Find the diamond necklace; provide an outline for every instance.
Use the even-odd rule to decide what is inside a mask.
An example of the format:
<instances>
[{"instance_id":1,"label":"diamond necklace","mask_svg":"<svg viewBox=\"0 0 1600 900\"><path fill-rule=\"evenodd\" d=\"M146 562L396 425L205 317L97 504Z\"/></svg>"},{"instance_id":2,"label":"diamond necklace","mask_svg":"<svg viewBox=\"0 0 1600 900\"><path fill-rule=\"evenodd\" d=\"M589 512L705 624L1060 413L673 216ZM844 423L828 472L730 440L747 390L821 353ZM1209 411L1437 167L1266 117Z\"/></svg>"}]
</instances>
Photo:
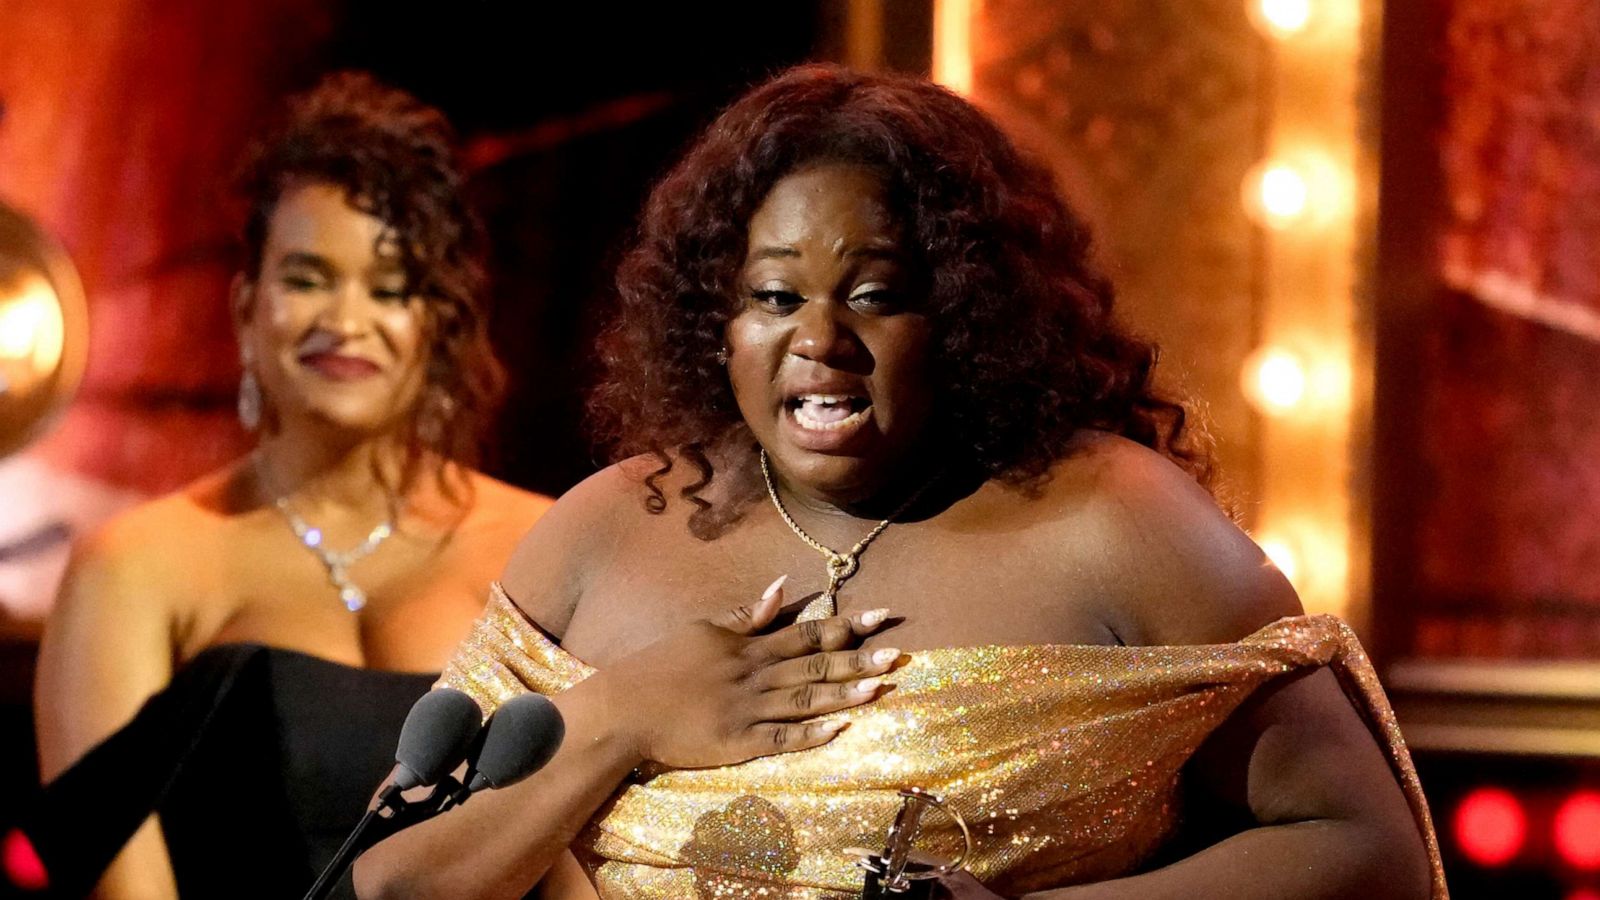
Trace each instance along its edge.
<instances>
[{"instance_id":1,"label":"diamond necklace","mask_svg":"<svg viewBox=\"0 0 1600 900\"><path fill-rule=\"evenodd\" d=\"M272 503L284 518L298 539L318 560L326 570L329 582L338 592L339 598L350 612L356 613L367 604L367 595L351 578L348 571L354 564L375 552L380 545L394 533L397 505L390 503L391 515L372 529L361 543L348 551L334 551L324 546L323 530L313 526L291 508L287 494L277 494ZM271 487L262 456L256 455L256 466L263 485Z\"/></svg>"},{"instance_id":2,"label":"diamond necklace","mask_svg":"<svg viewBox=\"0 0 1600 900\"><path fill-rule=\"evenodd\" d=\"M796 621L806 621L836 616L838 593L844 582L854 575L859 567L859 557L869 544L885 531L889 525L919 499L936 478L920 487L886 518L880 522L848 551L841 553L830 548L813 538L791 517L780 498L771 472L768 454L763 447L759 452L760 466L768 495L781 518L800 539L823 556L828 572L828 587L823 593L809 602L798 615Z\"/></svg>"}]
</instances>

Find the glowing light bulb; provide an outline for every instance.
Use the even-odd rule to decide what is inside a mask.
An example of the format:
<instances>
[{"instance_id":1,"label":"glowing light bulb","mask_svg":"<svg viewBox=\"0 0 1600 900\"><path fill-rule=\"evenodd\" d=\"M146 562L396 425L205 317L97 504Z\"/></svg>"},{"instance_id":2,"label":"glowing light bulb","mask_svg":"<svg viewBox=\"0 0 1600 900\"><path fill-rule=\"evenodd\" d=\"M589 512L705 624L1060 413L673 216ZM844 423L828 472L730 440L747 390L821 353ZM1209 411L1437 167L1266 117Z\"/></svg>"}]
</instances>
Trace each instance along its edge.
<instances>
[{"instance_id":1,"label":"glowing light bulb","mask_svg":"<svg viewBox=\"0 0 1600 900\"><path fill-rule=\"evenodd\" d=\"M933 14L934 23L932 73L933 80L960 94L971 95L973 86L973 25L977 0L935 0Z\"/></svg>"},{"instance_id":2,"label":"glowing light bulb","mask_svg":"<svg viewBox=\"0 0 1600 900\"><path fill-rule=\"evenodd\" d=\"M55 295L48 284L39 279L33 279L23 285L19 292L8 298L0 297L0 358L14 360L30 360L35 369L45 372L53 370L61 356L64 333L64 319Z\"/></svg>"},{"instance_id":3,"label":"glowing light bulb","mask_svg":"<svg viewBox=\"0 0 1600 900\"><path fill-rule=\"evenodd\" d=\"M0 357L23 359L32 355L37 333L42 330L44 310L36 304L24 300L0 306Z\"/></svg>"},{"instance_id":4,"label":"glowing light bulb","mask_svg":"<svg viewBox=\"0 0 1600 900\"><path fill-rule=\"evenodd\" d=\"M1253 6L1254 18L1260 28L1270 36L1281 39L1289 37L1304 31L1311 19L1313 10L1311 0L1258 0Z\"/></svg>"},{"instance_id":5,"label":"glowing light bulb","mask_svg":"<svg viewBox=\"0 0 1600 900\"><path fill-rule=\"evenodd\" d=\"M1527 820L1521 804L1514 795L1502 788L1477 788L1462 800L1455 813L1454 826L1456 841L1464 856L1481 867L1498 867L1509 863L1522 849L1527 833Z\"/></svg>"},{"instance_id":6,"label":"glowing light bulb","mask_svg":"<svg viewBox=\"0 0 1600 900\"><path fill-rule=\"evenodd\" d=\"M1264 553L1273 564L1284 576L1288 580L1293 584L1299 573L1298 556L1290 543L1284 540L1270 537L1259 540L1259 545Z\"/></svg>"},{"instance_id":7,"label":"glowing light bulb","mask_svg":"<svg viewBox=\"0 0 1600 900\"><path fill-rule=\"evenodd\" d=\"M0 841L0 866L9 884L25 891L42 891L49 887L48 873L29 838L20 829L11 828Z\"/></svg>"},{"instance_id":8,"label":"glowing light bulb","mask_svg":"<svg viewBox=\"0 0 1600 900\"><path fill-rule=\"evenodd\" d=\"M1287 414L1300 405L1307 395L1308 376L1305 364L1297 354L1281 347L1268 347L1257 351L1247 358L1242 375L1242 388L1247 398L1263 413L1276 416Z\"/></svg>"},{"instance_id":9,"label":"glowing light bulb","mask_svg":"<svg viewBox=\"0 0 1600 900\"><path fill-rule=\"evenodd\" d=\"M1294 227L1321 226L1350 215L1354 209L1356 197L1355 179L1350 167L1336 162L1321 149L1310 147L1286 152L1263 161L1251 169L1241 185L1241 200L1247 214L1260 225L1278 231Z\"/></svg>"},{"instance_id":10,"label":"glowing light bulb","mask_svg":"<svg viewBox=\"0 0 1600 900\"><path fill-rule=\"evenodd\" d=\"M1585 871L1600 869L1600 792L1587 790L1574 793L1564 801L1555 816L1553 828L1554 843L1560 857L1570 866Z\"/></svg>"},{"instance_id":11,"label":"glowing light bulb","mask_svg":"<svg viewBox=\"0 0 1600 900\"><path fill-rule=\"evenodd\" d=\"M1264 554L1292 585L1308 613L1346 614L1349 591L1349 560L1346 535L1336 522L1328 521L1322 516L1308 511L1288 518L1278 518L1264 526L1252 536Z\"/></svg>"},{"instance_id":12,"label":"glowing light bulb","mask_svg":"<svg viewBox=\"0 0 1600 900\"><path fill-rule=\"evenodd\" d=\"M1310 210L1311 188L1304 174L1295 166L1283 161L1269 161L1255 168L1246 178L1243 190L1246 210L1260 223L1270 228L1281 230L1305 218Z\"/></svg>"}]
</instances>

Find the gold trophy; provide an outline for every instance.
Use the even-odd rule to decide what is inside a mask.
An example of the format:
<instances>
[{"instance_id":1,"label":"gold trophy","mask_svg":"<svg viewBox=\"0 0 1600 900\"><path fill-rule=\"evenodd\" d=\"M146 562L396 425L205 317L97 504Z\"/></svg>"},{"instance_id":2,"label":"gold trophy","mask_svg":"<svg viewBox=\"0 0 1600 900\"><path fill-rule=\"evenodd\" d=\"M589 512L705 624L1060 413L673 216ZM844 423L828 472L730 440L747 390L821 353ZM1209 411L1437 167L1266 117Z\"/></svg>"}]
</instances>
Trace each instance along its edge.
<instances>
[{"instance_id":1,"label":"gold trophy","mask_svg":"<svg viewBox=\"0 0 1600 900\"><path fill-rule=\"evenodd\" d=\"M937 795L918 788L900 790L902 806L889 830L883 851L875 852L861 848L850 848L847 852L858 858L856 864L867 872L861 900L919 900L930 896L934 879L959 870L974 848L971 834L964 820ZM936 809L953 820L960 829L965 847L954 861L941 862L915 850L915 843L925 815L931 809Z\"/></svg>"}]
</instances>

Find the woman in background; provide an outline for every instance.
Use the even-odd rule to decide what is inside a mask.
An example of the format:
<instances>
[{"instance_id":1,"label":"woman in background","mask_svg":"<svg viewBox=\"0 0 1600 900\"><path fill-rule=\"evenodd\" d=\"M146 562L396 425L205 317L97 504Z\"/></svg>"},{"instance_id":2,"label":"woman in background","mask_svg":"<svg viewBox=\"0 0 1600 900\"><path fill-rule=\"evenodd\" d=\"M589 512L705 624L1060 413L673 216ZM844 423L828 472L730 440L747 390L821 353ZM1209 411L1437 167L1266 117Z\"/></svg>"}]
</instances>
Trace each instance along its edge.
<instances>
[{"instance_id":1,"label":"woman in background","mask_svg":"<svg viewBox=\"0 0 1600 900\"><path fill-rule=\"evenodd\" d=\"M503 380L486 333L479 226L463 198L448 125L438 112L361 74L340 74L293 101L285 124L251 149L241 187L248 203L243 265L230 299L241 354L240 419L260 440L251 455L176 492L122 514L78 548L41 643L36 708L43 776L49 780L122 725L181 668L201 657L253 660L209 725L204 747L180 772L156 817L146 822L104 876L100 897L298 895L360 816L372 787L389 768L400 723L482 609L483 588L550 501L487 478L470 468Z\"/></svg>"}]
</instances>

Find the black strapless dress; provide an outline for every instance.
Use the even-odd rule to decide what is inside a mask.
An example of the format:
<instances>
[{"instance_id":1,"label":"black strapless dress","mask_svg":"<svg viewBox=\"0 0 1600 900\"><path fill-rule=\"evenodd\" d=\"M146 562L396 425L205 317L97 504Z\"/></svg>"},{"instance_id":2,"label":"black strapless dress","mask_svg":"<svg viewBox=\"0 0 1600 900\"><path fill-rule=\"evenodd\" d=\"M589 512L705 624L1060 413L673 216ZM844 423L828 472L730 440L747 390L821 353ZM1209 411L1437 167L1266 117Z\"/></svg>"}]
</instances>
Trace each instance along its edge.
<instances>
[{"instance_id":1,"label":"black strapless dress","mask_svg":"<svg viewBox=\"0 0 1600 900\"><path fill-rule=\"evenodd\" d=\"M245 643L208 648L182 669L169 686L146 703L136 718L48 786L31 834L58 890L75 882L90 886L125 840L152 809L158 810L181 897L299 898L362 816L375 789L392 767L396 742L407 711L438 676L354 668L293 651ZM334 896L351 897L348 875Z\"/></svg>"}]
</instances>

